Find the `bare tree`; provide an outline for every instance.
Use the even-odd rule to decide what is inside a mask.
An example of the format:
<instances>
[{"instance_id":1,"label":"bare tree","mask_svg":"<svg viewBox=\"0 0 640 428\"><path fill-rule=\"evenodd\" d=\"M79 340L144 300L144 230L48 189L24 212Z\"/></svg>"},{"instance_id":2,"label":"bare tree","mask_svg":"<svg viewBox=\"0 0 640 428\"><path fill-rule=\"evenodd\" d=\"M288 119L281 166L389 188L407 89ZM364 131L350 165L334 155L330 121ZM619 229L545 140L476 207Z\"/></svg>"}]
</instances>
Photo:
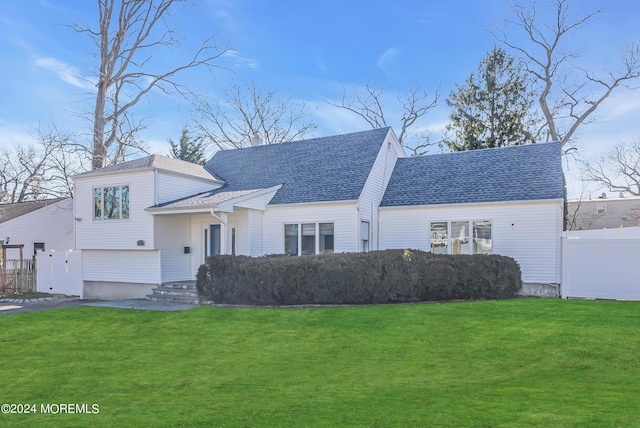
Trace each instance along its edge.
<instances>
[{"instance_id":1,"label":"bare tree","mask_svg":"<svg viewBox=\"0 0 640 428\"><path fill-rule=\"evenodd\" d=\"M580 193L577 199L571 200L565 200L565 226L564 230L586 230L591 229L596 222L605 215L604 211L593 210L593 205L588 203L591 199L592 184L584 175L582 171L580 180L581 184Z\"/></svg>"},{"instance_id":2,"label":"bare tree","mask_svg":"<svg viewBox=\"0 0 640 428\"><path fill-rule=\"evenodd\" d=\"M234 83L224 92L223 96L212 103L207 100L201 100L196 107L196 115L195 120L197 131L216 147L221 150L244 147L250 145L252 139L258 136L263 139L265 144L272 144L302 139L312 132L317 126L313 123L309 109L305 102L298 102L290 98L278 96L274 90L264 88L253 82L243 84Z\"/></svg>"},{"instance_id":3,"label":"bare tree","mask_svg":"<svg viewBox=\"0 0 640 428\"><path fill-rule=\"evenodd\" d=\"M593 121L596 110L609 97L611 93L619 88L633 89L630 84L640 76L640 46L632 43L622 52L618 69L605 71L604 76L598 76L589 70L573 65L572 60L578 57L577 53L564 50L564 46L569 43L573 33L578 30L587 22L604 12L602 8L580 16L575 16L572 9L573 3L569 0L552 0L552 7L546 8L551 11L552 18L551 22L545 22L538 14L537 2L516 2L512 8L514 18L506 20L504 28L494 33L498 40L521 55L527 70L540 84L538 99L539 105L546 122L547 140L560 141L563 147L570 143L578 128ZM527 41L520 43L515 41L516 35L509 36L506 31L511 26L526 36Z\"/></svg>"},{"instance_id":4,"label":"bare tree","mask_svg":"<svg viewBox=\"0 0 640 428\"><path fill-rule=\"evenodd\" d=\"M70 136L60 133L57 128L53 127L48 129L38 128L34 144L5 147L0 153L0 202L7 203L19 202L54 197L64 197L72 195L72 176L83 171L83 158L86 154L85 149L71 142Z\"/></svg>"},{"instance_id":5,"label":"bare tree","mask_svg":"<svg viewBox=\"0 0 640 428\"><path fill-rule=\"evenodd\" d=\"M600 218L604 217L605 213L599 213L596 211L590 210L583 205L584 199L579 199L578 201L570 202L567 208L567 224L564 230L590 230Z\"/></svg>"},{"instance_id":6,"label":"bare tree","mask_svg":"<svg viewBox=\"0 0 640 428\"><path fill-rule=\"evenodd\" d=\"M76 32L86 34L91 38L98 49L99 68L96 85L97 90L93 115L92 169L103 167L107 161L109 148L116 146L115 161L120 160L124 151L136 141L130 138L141 125L132 121L133 115L125 115L155 88L166 93L189 94L189 90L175 79L176 75L186 70L202 66L208 68L217 67L214 62L227 51L227 46L218 46L215 35L205 40L195 52L178 66L159 65L153 58L159 51L170 52L179 46L180 42L168 19L175 5L189 2L189 0L98 0L99 23L97 29L77 24L71 26ZM123 127L128 130L123 134Z\"/></svg>"},{"instance_id":7,"label":"bare tree","mask_svg":"<svg viewBox=\"0 0 640 428\"><path fill-rule=\"evenodd\" d=\"M419 137L413 132L417 121L431 109L436 107L439 96L437 90L433 98L418 86L409 90L405 94L400 94L396 98L402 113L400 120L400 131L398 139L402 146L414 155L424 154L426 148L432 145L427 134L423 132ZM332 106L344 109L357 115L363 119L374 129L389 126L388 107L386 111L383 99L385 91L383 84L375 84L368 80L365 84L364 88L360 89L354 86L350 88L343 84L340 100L336 102L327 102Z\"/></svg>"},{"instance_id":8,"label":"bare tree","mask_svg":"<svg viewBox=\"0 0 640 428\"><path fill-rule=\"evenodd\" d=\"M617 144L599 158L593 161L584 162L584 169L588 179L593 182L597 183L606 187L612 191L618 191L627 192L635 196L640 196L640 137L635 140L628 143Z\"/></svg>"}]
</instances>

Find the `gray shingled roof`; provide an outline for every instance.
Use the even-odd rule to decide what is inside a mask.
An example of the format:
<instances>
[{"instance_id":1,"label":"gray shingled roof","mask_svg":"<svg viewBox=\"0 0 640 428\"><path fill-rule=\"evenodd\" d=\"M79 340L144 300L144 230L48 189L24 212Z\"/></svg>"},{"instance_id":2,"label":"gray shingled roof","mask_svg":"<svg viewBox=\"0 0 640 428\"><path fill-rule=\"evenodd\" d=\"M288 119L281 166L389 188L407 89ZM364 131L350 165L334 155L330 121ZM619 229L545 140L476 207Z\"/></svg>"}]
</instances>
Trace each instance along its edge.
<instances>
[{"instance_id":1,"label":"gray shingled roof","mask_svg":"<svg viewBox=\"0 0 640 428\"><path fill-rule=\"evenodd\" d=\"M562 199L564 194L563 174L561 162L561 148L559 143L544 143L529 145L451 153L399 159L394 170L380 206L401 206L536 200Z\"/></svg>"},{"instance_id":2,"label":"gray shingled roof","mask_svg":"<svg viewBox=\"0 0 640 428\"><path fill-rule=\"evenodd\" d=\"M151 155L146 157L106 167L96 170L77 175L76 177L84 177L114 172L123 172L149 168L179 173L196 177L214 180L215 178L200 165L160 155Z\"/></svg>"},{"instance_id":3,"label":"gray shingled roof","mask_svg":"<svg viewBox=\"0 0 640 428\"><path fill-rule=\"evenodd\" d=\"M50 205L52 205L66 198L54 198L56 199L39 200L5 204L0 204L0 223L8 221Z\"/></svg>"},{"instance_id":4,"label":"gray shingled roof","mask_svg":"<svg viewBox=\"0 0 640 428\"><path fill-rule=\"evenodd\" d=\"M229 191L225 189L217 189L215 190L209 191L168 202L151 207L152 209L159 208L169 208L173 209L186 208L202 208L215 207L216 205L226 201L257 192L265 189L251 189L240 191Z\"/></svg>"},{"instance_id":5,"label":"gray shingled roof","mask_svg":"<svg viewBox=\"0 0 640 428\"><path fill-rule=\"evenodd\" d=\"M204 167L212 174L224 180L227 184L219 191L232 191L265 188L283 184L269 204L280 204L351 200L358 199L378 153L390 129L389 127L379 129L348 134L277 144L221 151L217 152Z\"/></svg>"}]
</instances>

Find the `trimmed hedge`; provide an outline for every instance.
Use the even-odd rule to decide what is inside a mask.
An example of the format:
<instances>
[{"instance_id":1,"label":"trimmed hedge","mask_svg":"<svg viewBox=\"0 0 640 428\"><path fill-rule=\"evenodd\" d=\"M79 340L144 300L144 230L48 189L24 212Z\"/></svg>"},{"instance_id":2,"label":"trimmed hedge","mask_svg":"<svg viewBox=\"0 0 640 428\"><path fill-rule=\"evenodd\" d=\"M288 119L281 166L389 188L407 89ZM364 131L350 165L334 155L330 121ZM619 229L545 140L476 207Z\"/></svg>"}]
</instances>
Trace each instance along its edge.
<instances>
[{"instance_id":1,"label":"trimmed hedge","mask_svg":"<svg viewBox=\"0 0 640 428\"><path fill-rule=\"evenodd\" d=\"M199 269L197 276L197 289L201 297L216 303L262 305L337 304L374 304L423 301L513 298L521 287L521 270L513 258L497 255L438 255L416 250L385 250L366 253L342 253L295 257L285 256L269 256L254 258L243 256L212 256Z\"/></svg>"}]
</instances>

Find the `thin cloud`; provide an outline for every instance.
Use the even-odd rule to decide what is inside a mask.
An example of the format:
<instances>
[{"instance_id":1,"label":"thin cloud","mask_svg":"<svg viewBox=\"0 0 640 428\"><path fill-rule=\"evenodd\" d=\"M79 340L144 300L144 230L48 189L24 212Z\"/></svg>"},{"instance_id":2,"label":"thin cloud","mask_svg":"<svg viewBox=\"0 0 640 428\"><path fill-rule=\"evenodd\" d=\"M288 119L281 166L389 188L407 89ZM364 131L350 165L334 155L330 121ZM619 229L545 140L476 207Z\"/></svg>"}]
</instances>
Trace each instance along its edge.
<instances>
[{"instance_id":1,"label":"thin cloud","mask_svg":"<svg viewBox=\"0 0 640 428\"><path fill-rule=\"evenodd\" d=\"M607 120L617 119L619 117L628 115L628 114L640 111L640 97L633 91L621 91L612 95L605 103L609 105L607 113Z\"/></svg>"},{"instance_id":2,"label":"thin cloud","mask_svg":"<svg viewBox=\"0 0 640 428\"><path fill-rule=\"evenodd\" d=\"M233 66L239 67L240 66L246 66L253 69L258 68L258 62L253 59L244 57L240 55L239 51L231 49L224 53L223 56L227 58L232 62Z\"/></svg>"},{"instance_id":3,"label":"thin cloud","mask_svg":"<svg viewBox=\"0 0 640 428\"><path fill-rule=\"evenodd\" d=\"M78 69L54 58L48 57L42 57L35 60L36 66L43 68L54 73L60 80L82 89L91 90L95 90L95 85L87 79L83 77Z\"/></svg>"},{"instance_id":4,"label":"thin cloud","mask_svg":"<svg viewBox=\"0 0 640 428\"><path fill-rule=\"evenodd\" d=\"M395 66L396 58L401 51L400 48L393 47L386 50L378 59L376 63L379 68L384 72L391 75L391 69Z\"/></svg>"},{"instance_id":5,"label":"thin cloud","mask_svg":"<svg viewBox=\"0 0 640 428\"><path fill-rule=\"evenodd\" d=\"M312 101L306 100L306 104L311 108L313 117L315 122L318 126L316 133L319 135L329 135L366 130L370 127L363 119L352 113L334 106L322 101Z\"/></svg>"},{"instance_id":6,"label":"thin cloud","mask_svg":"<svg viewBox=\"0 0 640 428\"><path fill-rule=\"evenodd\" d=\"M325 74L329 72L329 70L327 66L318 58L317 57L315 61L316 63L316 64L320 69Z\"/></svg>"},{"instance_id":7,"label":"thin cloud","mask_svg":"<svg viewBox=\"0 0 640 428\"><path fill-rule=\"evenodd\" d=\"M428 12L426 13L417 14L415 15L411 14L407 14L407 17L411 18L415 18L416 22L421 25L431 25L437 22L443 21L449 17L449 15L445 13L437 12Z\"/></svg>"},{"instance_id":8,"label":"thin cloud","mask_svg":"<svg viewBox=\"0 0 640 428\"><path fill-rule=\"evenodd\" d=\"M26 130L25 126L10 122L0 118L0 138L2 148L8 148L8 146L12 146L33 143L34 137Z\"/></svg>"}]
</instances>

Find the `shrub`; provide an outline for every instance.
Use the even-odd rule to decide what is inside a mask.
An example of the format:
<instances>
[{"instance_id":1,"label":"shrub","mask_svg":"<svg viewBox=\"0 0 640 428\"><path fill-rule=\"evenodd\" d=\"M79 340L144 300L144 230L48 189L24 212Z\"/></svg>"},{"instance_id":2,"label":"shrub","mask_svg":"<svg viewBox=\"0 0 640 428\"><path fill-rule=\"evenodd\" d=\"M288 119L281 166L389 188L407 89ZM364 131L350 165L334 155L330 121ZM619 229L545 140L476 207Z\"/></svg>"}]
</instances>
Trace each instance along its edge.
<instances>
[{"instance_id":1,"label":"shrub","mask_svg":"<svg viewBox=\"0 0 640 428\"><path fill-rule=\"evenodd\" d=\"M342 253L295 257L285 256L278 257L270 256L255 258L243 256L212 256L199 269L197 277L197 289L202 298L218 303L264 305L330 304L369 304L422 301L474 299L496 299L513 297L521 287L521 274L519 266L512 258L498 255L437 255L415 250L386 250L366 253Z\"/></svg>"}]
</instances>

